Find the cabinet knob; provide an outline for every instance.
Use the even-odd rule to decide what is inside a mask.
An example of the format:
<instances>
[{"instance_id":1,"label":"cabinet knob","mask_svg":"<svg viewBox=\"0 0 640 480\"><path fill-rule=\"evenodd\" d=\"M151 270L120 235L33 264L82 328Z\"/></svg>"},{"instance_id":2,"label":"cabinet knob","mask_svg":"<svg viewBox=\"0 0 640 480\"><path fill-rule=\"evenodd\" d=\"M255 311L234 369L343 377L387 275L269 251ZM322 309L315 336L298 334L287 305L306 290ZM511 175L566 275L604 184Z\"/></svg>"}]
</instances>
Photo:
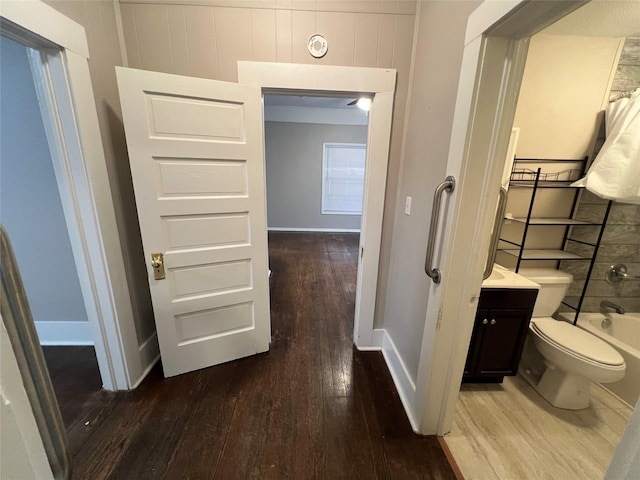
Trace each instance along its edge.
<instances>
[{"instance_id":1,"label":"cabinet knob","mask_svg":"<svg viewBox=\"0 0 640 480\"><path fill-rule=\"evenodd\" d=\"M484 324L482 325L487 325L489 322L487 318L483 319L482 323Z\"/></svg>"},{"instance_id":2,"label":"cabinet knob","mask_svg":"<svg viewBox=\"0 0 640 480\"><path fill-rule=\"evenodd\" d=\"M492 319L490 323L491 325L495 325L496 324L496 320L494 319Z\"/></svg>"}]
</instances>

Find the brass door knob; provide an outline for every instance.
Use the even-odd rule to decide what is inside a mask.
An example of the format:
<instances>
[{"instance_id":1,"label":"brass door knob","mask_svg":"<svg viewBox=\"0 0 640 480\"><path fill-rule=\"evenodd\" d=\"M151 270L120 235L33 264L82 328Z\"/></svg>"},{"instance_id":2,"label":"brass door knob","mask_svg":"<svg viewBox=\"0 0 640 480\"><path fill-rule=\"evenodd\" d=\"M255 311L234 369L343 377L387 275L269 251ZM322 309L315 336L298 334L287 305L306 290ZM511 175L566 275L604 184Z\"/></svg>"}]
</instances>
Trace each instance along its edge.
<instances>
[{"instance_id":1,"label":"brass door knob","mask_svg":"<svg viewBox=\"0 0 640 480\"><path fill-rule=\"evenodd\" d=\"M155 280L161 280L166 278L165 276L164 261L162 253L151 253L152 260L151 264L154 271L154 276Z\"/></svg>"}]
</instances>

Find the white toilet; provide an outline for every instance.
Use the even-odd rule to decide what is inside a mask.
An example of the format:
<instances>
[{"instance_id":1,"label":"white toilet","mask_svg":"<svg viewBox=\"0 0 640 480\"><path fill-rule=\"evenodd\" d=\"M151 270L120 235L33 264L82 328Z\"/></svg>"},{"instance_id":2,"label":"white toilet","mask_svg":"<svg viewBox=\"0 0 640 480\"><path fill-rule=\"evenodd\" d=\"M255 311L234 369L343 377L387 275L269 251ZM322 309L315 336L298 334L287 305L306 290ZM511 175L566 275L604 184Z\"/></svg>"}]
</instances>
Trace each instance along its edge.
<instances>
[{"instance_id":1,"label":"white toilet","mask_svg":"<svg viewBox=\"0 0 640 480\"><path fill-rule=\"evenodd\" d=\"M560 305L573 278L569 273L547 268L527 268L518 270L519 274L540 285L540 289L535 305L521 361L519 365L519 373L550 403L556 407L574 410L583 409L589 407L590 387L591 382L608 383L618 381L624 376L626 367L623 357L611 346L604 341L580 328L567 322L550 318Z\"/></svg>"}]
</instances>

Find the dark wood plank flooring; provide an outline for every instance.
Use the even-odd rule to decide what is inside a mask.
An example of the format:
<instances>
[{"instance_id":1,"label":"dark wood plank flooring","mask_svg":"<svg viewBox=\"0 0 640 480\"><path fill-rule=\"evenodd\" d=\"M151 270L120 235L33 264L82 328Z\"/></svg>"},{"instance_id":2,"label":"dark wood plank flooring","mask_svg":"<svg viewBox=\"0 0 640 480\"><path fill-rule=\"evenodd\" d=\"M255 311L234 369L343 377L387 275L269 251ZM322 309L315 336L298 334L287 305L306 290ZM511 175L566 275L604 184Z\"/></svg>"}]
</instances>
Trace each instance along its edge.
<instances>
[{"instance_id":1,"label":"dark wood plank flooring","mask_svg":"<svg viewBox=\"0 0 640 480\"><path fill-rule=\"evenodd\" d=\"M77 422L83 420L86 409L86 403L99 393L102 387L94 346L42 346L45 359L54 388L64 423L68 431L72 429Z\"/></svg>"},{"instance_id":2,"label":"dark wood plank flooring","mask_svg":"<svg viewBox=\"0 0 640 480\"><path fill-rule=\"evenodd\" d=\"M244 478L287 479L375 479L451 479L456 478L436 438L414 435L380 352L357 352L352 344L358 239L357 234L269 233L271 278L272 343L270 352L164 380L159 364L135 391L111 393L96 388L96 361L92 349L76 350L75 358L56 360L60 350L46 352L68 430L74 465L73 479L237 479Z\"/></svg>"}]
</instances>

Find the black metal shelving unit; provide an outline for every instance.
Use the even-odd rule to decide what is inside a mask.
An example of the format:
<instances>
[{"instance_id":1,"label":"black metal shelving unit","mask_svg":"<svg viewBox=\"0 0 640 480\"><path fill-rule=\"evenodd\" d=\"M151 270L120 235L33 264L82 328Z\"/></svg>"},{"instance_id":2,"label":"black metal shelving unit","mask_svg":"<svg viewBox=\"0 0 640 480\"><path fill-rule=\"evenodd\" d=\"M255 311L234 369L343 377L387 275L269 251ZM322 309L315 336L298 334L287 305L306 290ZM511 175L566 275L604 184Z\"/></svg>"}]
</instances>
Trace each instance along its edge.
<instances>
[{"instance_id":1,"label":"black metal shelving unit","mask_svg":"<svg viewBox=\"0 0 640 480\"><path fill-rule=\"evenodd\" d=\"M527 215L523 217L509 217L504 219L524 225L521 241L517 242L500 237L501 247L499 251L516 259L515 273L518 272L523 261L555 261L558 270L562 261L588 261L589 265L577 306L562 302L568 308L575 310L576 314L573 323L576 323L582 306L613 201L609 201L602 219L599 223L575 219L582 187L571 185L583 176L588 162L588 157L581 160L563 160L516 158L511 172L510 188L530 189L531 193ZM546 189L573 189L574 193L569 217L534 217L533 213L536 196ZM531 228L543 228L548 226L565 227L561 249L532 249L526 247L526 240ZM596 242L588 242L572 237L572 227L599 226ZM569 168L551 173L543 171L543 167L526 168L527 164L543 165L552 163L556 166L563 164L580 164L580 168ZM570 252L566 249L573 243L593 248L591 254L587 256Z\"/></svg>"}]
</instances>

